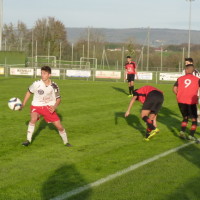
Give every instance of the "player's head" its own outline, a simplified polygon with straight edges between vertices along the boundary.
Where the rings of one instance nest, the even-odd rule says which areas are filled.
[[[190,56],[189,58],[185,58],[185,65],[192,64],[193,64],[193,60]]]
[[[186,64],[185,70],[186,74],[192,73],[190,74],[192,74],[194,70],[194,65],[192,64],[188,64],[187,66]]]
[[[43,81],[45,81],[49,79],[51,75],[51,68],[48,66],[44,66],[42,67],[41,68],[41,76]]]
[[[128,56],[126,57],[127,61],[131,61],[132,57],[131,59],[131,56]]]

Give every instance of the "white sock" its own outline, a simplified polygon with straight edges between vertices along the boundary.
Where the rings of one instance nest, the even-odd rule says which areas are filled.
[[[63,131],[59,131],[59,133],[62,139],[64,144],[67,144],[68,142],[67,134],[65,130],[65,128]]]
[[[27,139],[30,143],[31,142],[33,133],[35,128],[35,125],[30,123],[29,122],[27,133]]]

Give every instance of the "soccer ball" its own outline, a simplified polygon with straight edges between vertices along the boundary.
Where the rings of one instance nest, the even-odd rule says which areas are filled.
[[[19,110],[22,104],[21,100],[18,98],[15,97],[11,98],[8,102],[8,107],[12,110]]]

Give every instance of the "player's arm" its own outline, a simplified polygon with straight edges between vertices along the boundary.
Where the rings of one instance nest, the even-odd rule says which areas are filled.
[[[21,109],[25,106],[30,97],[32,93],[29,91],[27,91],[25,95],[24,99],[22,103]]]
[[[61,101],[61,98],[60,97],[56,99],[56,103],[52,106],[50,106],[49,110],[52,114],[54,112],[59,105]]]
[[[126,116],[127,118],[130,113],[130,111],[133,105],[137,98],[137,96],[134,96],[131,100],[129,104],[128,108],[125,114],[125,118]]]
[[[176,81],[173,88],[173,91],[176,95],[178,92],[178,81]]]

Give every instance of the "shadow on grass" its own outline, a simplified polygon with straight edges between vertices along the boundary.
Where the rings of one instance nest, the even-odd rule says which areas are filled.
[[[87,185],[87,184],[83,177],[77,170],[74,165],[63,165],[54,172],[44,183],[41,190],[41,198],[42,200],[46,200],[53,199],[63,194],[66,195],[67,192],[71,191],[77,188],[82,186]],[[81,193],[80,197],[76,198],[76,196],[72,196],[71,198],[70,197],[60,198],[58,199],[72,199],[86,200],[88,197],[91,191],[90,189],[89,189],[82,193]]]
[[[119,92],[120,92],[126,95],[128,95],[130,94],[126,92],[125,89],[120,88],[112,86],[112,88]]]
[[[181,126],[182,118],[181,114],[178,114],[172,110],[170,110],[170,109],[166,107],[162,107],[161,112],[158,113],[158,120],[157,118],[158,122],[159,122],[165,125],[168,129],[168,130],[174,134],[174,136],[179,137],[179,133],[181,129]],[[190,119],[186,130],[189,134],[189,130],[191,125],[191,121]],[[196,134],[198,134],[197,131]]]
[[[181,184],[180,187],[175,188],[173,193],[164,198],[166,200],[170,200],[174,199],[179,200],[195,200],[200,199],[199,185],[200,179],[200,175],[198,175],[198,176],[194,178],[194,177],[190,179],[190,180],[186,182]],[[197,168],[200,168],[200,152],[196,145],[190,145],[190,146],[179,151],[178,152],[179,156],[180,155],[187,160],[197,166]],[[187,171],[184,173],[188,173],[189,173],[190,169],[188,169],[188,172]]]
[[[116,112],[115,115],[115,125],[119,124],[118,123],[118,118],[122,118],[125,119],[128,125],[137,130],[140,130],[142,135],[145,136],[146,132],[145,134],[145,129],[143,125],[141,124],[140,119],[136,116],[131,114],[127,117],[125,117],[125,112]]]
[[[174,136],[179,137],[178,132],[179,134],[180,129],[181,121],[182,120],[178,114],[172,110],[171,110],[168,108],[163,106],[161,109],[161,110],[158,114],[158,116],[157,121],[165,125],[168,129],[168,130],[174,134]],[[181,119],[176,119],[179,118]]]
[[[54,131],[58,132],[57,128],[51,123],[47,123],[43,118],[42,116],[39,121],[36,123],[39,123],[38,127],[34,132],[32,139],[32,143],[34,143],[34,140],[37,138],[41,131],[47,127],[51,130],[56,130]],[[61,115],[57,113],[57,114],[59,117],[62,122],[62,115]],[[26,123],[27,127],[29,123],[29,122],[28,120]]]

